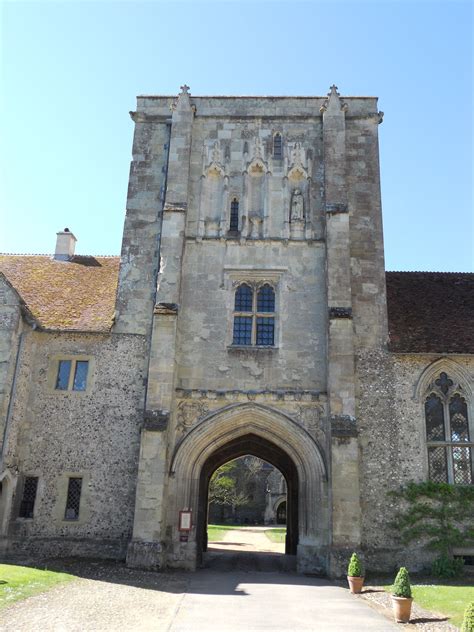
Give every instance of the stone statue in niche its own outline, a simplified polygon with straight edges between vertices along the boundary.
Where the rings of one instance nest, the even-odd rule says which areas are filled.
[[[304,203],[303,196],[300,189],[295,189],[292,196],[291,204],[290,221],[300,221],[304,219]]]

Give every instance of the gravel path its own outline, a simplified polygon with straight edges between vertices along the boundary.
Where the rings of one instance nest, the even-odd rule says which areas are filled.
[[[442,617],[425,611],[414,604],[411,623],[403,626],[393,624],[389,595],[377,586],[367,586],[361,596],[350,595],[344,582],[334,582],[283,572],[243,572],[239,567],[223,572],[213,569],[189,573],[158,573],[127,569],[123,563],[69,560],[48,561],[48,569],[72,573],[79,578],[44,593],[13,604],[0,612],[0,632],[242,632],[290,632],[361,632],[382,632],[399,629],[421,632],[453,632],[458,630]],[[274,551],[264,553],[256,546],[282,547],[270,542],[262,532],[246,536],[246,549],[235,557],[257,556],[287,558]],[[215,555],[226,557],[220,550]]]
[[[230,529],[224,536],[223,540],[209,543],[209,550],[216,551],[220,550],[225,551],[232,549],[237,551],[254,552],[272,552],[284,554],[285,548],[284,543],[274,543],[263,533],[270,527],[244,527],[241,529]]]
[[[0,627],[1,632],[142,632],[167,630],[170,625],[188,584],[188,578],[184,575],[151,573],[126,569],[124,565],[112,563],[73,563],[57,564],[57,570],[62,570],[83,576],[78,579],[56,587],[49,591],[14,604],[1,612]]]

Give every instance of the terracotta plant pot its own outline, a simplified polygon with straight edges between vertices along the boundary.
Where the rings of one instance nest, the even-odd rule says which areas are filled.
[[[350,592],[354,594],[358,594],[361,593],[364,582],[364,577],[354,576],[347,576],[347,579],[349,584]]]
[[[413,598],[407,598],[399,597],[392,595],[392,602],[395,620],[401,623],[408,623],[410,619],[411,610]]]

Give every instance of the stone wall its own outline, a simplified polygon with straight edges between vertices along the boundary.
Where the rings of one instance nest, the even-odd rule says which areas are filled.
[[[8,282],[2,274],[0,274],[0,451],[2,450],[5,436],[7,419],[9,412],[11,394],[15,371],[17,364],[21,334],[23,327],[20,308],[21,300],[17,293]]]
[[[450,375],[450,363],[461,367],[467,377],[464,388],[473,389],[474,360],[468,356],[448,356],[424,354],[415,355],[393,354],[386,351],[373,350],[358,354],[357,361],[358,389],[358,420],[361,474],[362,544],[368,564],[375,569],[391,570],[400,565],[406,565],[412,570],[418,570],[428,563],[433,554],[415,543],[408,546],[401,546],[394,531],[389,527],[389,522],[396,519],[398,502],[387,494],[391,491],[396,491],[411,481],[419,482],[428,480],[428,471],[423,394],[415,394],[423,374],[430,365],[441,359],[447,363],[444,368]],[[473,402],[470,400],[470,413],[471,433],[474,433],[473,412]],[[441,364],[438,373],[444,369]]]
[[[131,536],[141,423],[143,418],[146,353],[144,338],[139,336],[32,332],[26,337],[3,466],[11,473],[14,492],[11,514],[3,544],[9,553],[33,550],[41,554],[77,553],[101,556],[123,556],[126,544]],[[55,385],[59,358],[89,359],[87,391],[57,391]],[[17,518],[24,476],[39,476],[39,482],[33,519]],[[79,519],[75,521],[63,520],[69,475],[83,478]]]

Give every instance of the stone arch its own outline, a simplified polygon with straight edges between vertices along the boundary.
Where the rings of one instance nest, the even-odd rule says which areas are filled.
[[[245,453],[262,454],[261,445],[273,446],[287,456],[289,469],[292,465],[296,474],[297,484],[295,491],[297,498],[297,523],[298,533],[294,541],[298,543],[297,552],[298,557],[303,557],[309,553],[325,556],[329,542],[328,475],[323,451],[313,437],[301,426],[287,414],[260,404],[250,403],[246,404],[234,404],[210,413],[197,424],[177,445],[171,460],[169,501],[173,504],[172,515],[177,517],[179,509],[191,509],[196,518],[199,514],[202,497],[202,471],[212,461],[213,455],[219,455],[213,466],[217,464],[221,454],[228,446],[232,448],[229,453],[236,454],[232,449],[240,441],[247,441]],[[176,521],[172,521],[174,558],[194,556],[195,561],[199,555],[199,533],[192,533],[185,554],[179,544]],[[268,454],[260,457],[268,460]]]
[[[472,386],[470,376],[466,369],[452,359],[443,357],[433,362],[426,367],[421,374],[415,386],[414,399],[419,402],[422,400],[430,384],[437,378],[441,372],[446,372],[451,379],[453,379],[462,386],[468,398],[472,401]]]

